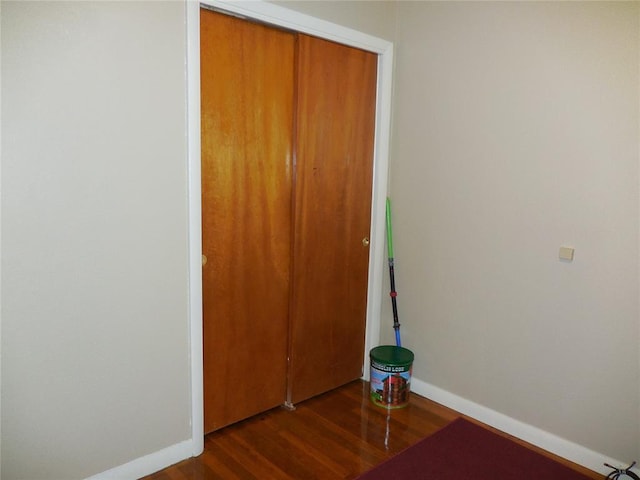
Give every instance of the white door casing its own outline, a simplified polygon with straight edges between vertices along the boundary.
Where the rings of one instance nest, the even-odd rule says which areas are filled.
[[[187,110],[189,245],[189,310],[191,382],[191,417],[193,456],[199,455],[204,450],[204,409],[203,405],[202,296],[201,200],[200,115],[200,7],[210,8],[326,39],[378,54],[378,74],[372,200],[370,258],[369,264],[365,353],[363,360],[364,379],[368,379],[368,352],[379,342],[382,283],[385,263],[385,206],[387,190],[392,88],[393,44],[388,41],[263,1],[187,0],[186,5],[187,63]]]

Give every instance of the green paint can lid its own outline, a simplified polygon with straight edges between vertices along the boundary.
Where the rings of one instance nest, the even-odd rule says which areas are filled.
[[[401,347],[389,345],[384,345],[373,348],[370,352],[370,356],[371,360],[381,364],[392,366],[409,366],[413,363],[414,355],[411,350]]]

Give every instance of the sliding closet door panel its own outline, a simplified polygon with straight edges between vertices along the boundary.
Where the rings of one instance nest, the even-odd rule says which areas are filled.
[[[377,55],[305,35],[299,35],[297,73],[297,157],[296,164],[291,324],[290,374],[287,399],[295,403],[361,377],[363,364],[367,294],[373,158],[377,72]]]
[[[290,264],[294,59],[295,38],[292,34],[201,9],[201,83],[203,275],[205,432],[211,431],[283,403],[286,393],[287,351]]]

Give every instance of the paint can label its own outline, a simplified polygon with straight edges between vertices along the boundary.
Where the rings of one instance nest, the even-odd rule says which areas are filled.
[[[412,370],[412,365],[399,366],[395,365],[389,365],[372,360],[370,376],[371,399],[375,404],[389,408],[400,408],[408,405]]]

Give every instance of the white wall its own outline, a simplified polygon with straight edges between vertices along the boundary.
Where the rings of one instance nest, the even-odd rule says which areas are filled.
[[[639,423],[638,270],[639,214],[639,2],[398,2],[394,133],[391,166],[391,194],[393,198],[397,288],[404,343],[416,353],[413,376],[439,388],[593,450],[629,462],[640,457]],[[575,246],[575,259],[570,264],[557,259],[561,245]],[[392,328],[384,330],[383,341],[392,342]]]
[[[356,30],[390,41],[394,41],[395,30],[396,0],[369,1],[365,0],[341,0],[337,1],[317,0],[282,0],[276,1],[268,0],[276,5]]]
[[[397,42],[396,109],[391,173],[400,311],[404,343],[416,353],[414,377],[607,455],[630,461],[639,457],[638,259],[639,3],[282,2],[284,6]],[[190,399],[188,353],[184,5],[179,2],[2,2],[2,478],[81,478],[113,468],[190,438]],[[573,264],[557,260],[559,245],[577,248]],[[383,341],[391,342],[390,314],[383,317]],[[380,297],[388,311],[387,288]]]
[[[188,364],[186,146],[185,137],[185,6],[179,2],[2,2],[2,479],[75,479],[101,472],[190,438],[191,433]]]

